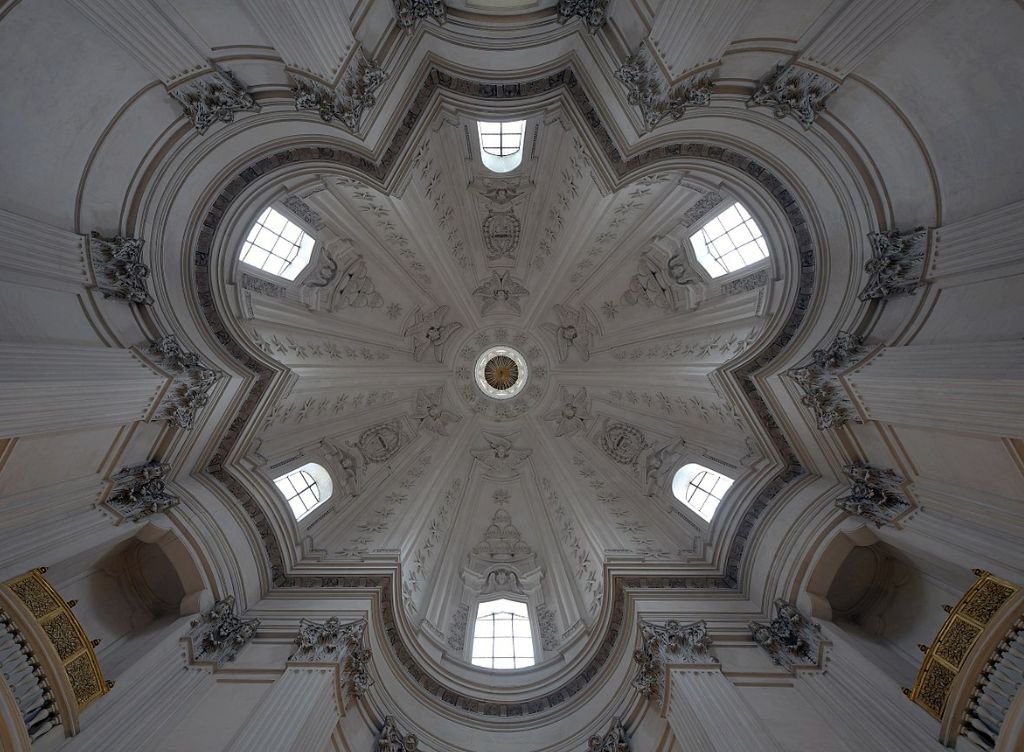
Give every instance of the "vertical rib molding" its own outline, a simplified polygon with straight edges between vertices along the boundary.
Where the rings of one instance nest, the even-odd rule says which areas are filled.
[[[1019,386],[1020,370],[1024,360],[1024,341],[964,343],[883,348],[844,377],[852,396],[869,419],[893,424],[922,426],[952,431],[1009,437],[1024,437],[1024,393]]]
[[[45,223],[0,210],[0,278],[5,282],[49,289],[77,291],[93,282],[92,277],[87,268],[85,257],[86,237],[53,227]]]
[[[244,5],[259,27],[266,34],[289,67],[310,73],[328,82],[335,81],[355,42],[343,4],[333,0],[244,0]]]
[[[672,684],[668,720],[679,744],[688,752],[784,752],[753,711],[743,700],[731,682],[718,670],[688,670],[672,669],[670,680]]]
[[[992,211],[938,228],[934,235],[934,246],[930,268],[925,275],[927,279],[933,280],[995,267],[1015,266],[1019,269],[1024,263],[1021,251],[1024,247],[1024,202],[1018,202]]]
[[[655,50],[663,62],[671,80],[698,66],[718,61],[726,49],[736,37],[740,27],[754,4],[753,0],[691,0],[687,2],[662,2],[652,21],[650,39]]]
[[[824,719],[832,718],[837,734],[857,743],[857,749],[866,752],[938,752],[945,749],[937,740],[938,726],[921,710],[905,698],[896,682],[884,675],[870,664],[868,659],[855,652],[835,629],[827,629],[827,637],[832,643],[825,672],[808,672],[798,674],[795,687],[809,707],[816,708]]]
[[[169,382],[168,376],[158,372],[131,350],[99,347],[33,345],[0,342],[0,437],[15,437],[43,433],[74,430],[99,425],[120,425],[149,418]]]
[[[336,688],[338,680],[335,666],[307,666],[289,665],[281,677],[277,679],[249,717],[241,730],[227,747],[225,752],[303,752],[325,749],[340,716]]]

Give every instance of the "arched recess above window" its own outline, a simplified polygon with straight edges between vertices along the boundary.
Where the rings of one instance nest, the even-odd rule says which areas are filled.
[[[705,520],[710,522],[720,502],[733,483],[733,479],[696,463],[690,463],[679,469],[673,478],[672,491],[674,496]]]
[[[768,247],[760,226],[741,203],[735,202],[709,220],[689,237],[697,261],[713,279],[737,271],[767,258],[769,254]]]
[[[242,262],[274,275],[292,281],[308,265],[316,240],[272,207],[267,207],[252,225],[243,244],[239,257]]]
[[[481,161],[486,168],[494,172],[502,173],[511,171],[520,165],[522,160],[522,151],[526,120],[510,122],[478,122],[478,130],[481,152]]]
[[[528,604],[524,602],[501,598],[479,603],[474,624],[471,661],[473,665],[493,669],[509,669],[524,668],[535,664],[535,649]]]
[[[297,520],[301,519],[330,498],[333,492],[333,483],[330,475],[324,467],[315,463],[308,463],[274,479],[274,483],[285,498]]]

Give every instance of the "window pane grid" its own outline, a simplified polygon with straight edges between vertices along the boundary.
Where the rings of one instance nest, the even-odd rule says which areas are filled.
[[[276,483],[286,499],[298,516],[306,513],[320,502],[320,493],[318,484],[310,474],[303,470],[290,473],[282,478],[277,479]]]
[[[733,479],[692,462],[679,469],[674,477],[672,486],[673,494],[705,520],[710,521],[722,499],[733,483]]]
[[[503,123],[483,122],[479,123],[479,134],[483,151],[494,156],[505,157],[515,154],[522,148],[524,122]]]
[[[241,251],[240,260],[247,264],[280,276],[287,276],[291,266],[302,252],[304,243],[308,243],[308,236],[297,226],[272,208],[268,207],[252,227]]]
[[[474,632],[472,656],[473,665],[494,669],[513,669],[534,665],[535,661],[532,633],[529,618],[525,613],[525,604],[504,600],[480,604]]]
[[[756,222],[742,205],[737,202],[723,211],[707,223],[690,238],[698,260],[714,278],[740,269],[768,257],[767,245]]]

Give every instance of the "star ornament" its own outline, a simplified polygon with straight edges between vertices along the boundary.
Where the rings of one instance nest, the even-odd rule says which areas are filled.
[[[573,395],[566,387],[562,387],[560,394],[561,405],[544,415],[544,420],[556,422],[555,437],[570,436],[585,428],[585,421],[593,419],[590,409],[590,401],[586,389],[582,387]]]

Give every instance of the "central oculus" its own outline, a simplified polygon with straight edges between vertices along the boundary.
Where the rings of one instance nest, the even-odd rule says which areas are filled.
[[[525,386],[528,376],[527,364],[521,353],[511,347],[498,345],[488,348],[477,359],[474,371],[477,385],[484,394],[495,399],[509,399],[520,393]]]

